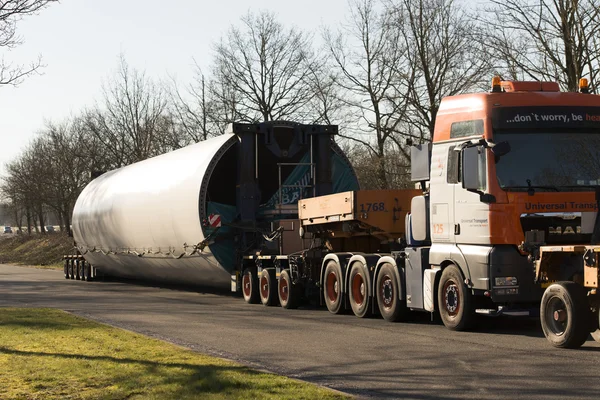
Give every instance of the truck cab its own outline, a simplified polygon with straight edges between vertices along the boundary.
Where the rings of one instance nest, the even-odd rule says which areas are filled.
[[[419,233],[417,239],[430,241],[429,264],[438,271],[438,302],[442,320],[451,329],[464,329],[471,325],[474,311],[489,313],[524,312],[533,306],[537,307],[548,282],[536,272],[534,247],[541,245],[568,245],[590,242],[597,210],[595,191],[600,182],[600,97],[587,93],[587,85],[582,84],[581,93],[563,93],[555,82],[511,82],[495,78],[491,92],[453,96],[442,100],[438,114],[431,146],[422,146],[414,151],[413,180],[428,184],[423,197],[427,206],[411,210],[414,220],[429,226],[413,226],[413,230]],[[553,281],[570,281],[582,279],[582,265],[576,263],[563,268]],[[427,218],[420,217],[414,213],[427,213]],[[430,170],[422,171],[427,164]]]

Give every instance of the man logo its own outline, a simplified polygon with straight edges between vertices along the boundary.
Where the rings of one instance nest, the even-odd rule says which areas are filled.
[[[549,234],[552,235],[566,235],[577,234],[581,234],[581,226],[571,227],[573,226],[567,226],[563,228],[563,227],[558,226],[556,227],[549,227]]]

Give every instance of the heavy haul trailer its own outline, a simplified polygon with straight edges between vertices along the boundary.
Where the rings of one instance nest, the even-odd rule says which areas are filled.
[[[77,199],[73,214],[73,234],[78,252],[85,259],[85,263],[76,257],[67,257],[65,261],[65,276],[76,278],[89,270],[112,276],[168,282],[229,288],[231,275],[241,254],[249,248],[271,249],[280,231],[272,227],[297,216],[297,201],[303,197],[328,194],[358,189],[358,182],[351,165],[333,139],[337,132],[337,125],[307,125],[278,121],[254,124],[232,124],[226,134],[103,174],[89,183]]]
[[[561,93],[556,82],[509,82],[495,78],[491,92],[450,97],[443,100],[437,115],[433,143],[412,148],[412,178],[423,189],[419,192],[352,192],[303,200],[299,204],[299,220],[294,227],[305,242],[297,244],[298,252],[269,255],[256,254],[245,256],[240,268],[232,278],[232,289],[241,288],[247,302],[261,301],[267,305],[276,303],[276,292],[283,307],[296,307],[300,298],[316,296],[335,314],[347,306],[360,318],[378,309],[386,320],[402,320],[409,310],[439,311],[442,321],[451,330],[465,330],[473,326],[475,314],[540,314],[543,331],[550,342],[557,347],[580,347],[591,333],[599,341],[598,247],[592,233],[599,230],[597,188],[600,184],[600,97],[588,94],[584,80],[580,93]],[[406,214],[409,199],[411,214]]]

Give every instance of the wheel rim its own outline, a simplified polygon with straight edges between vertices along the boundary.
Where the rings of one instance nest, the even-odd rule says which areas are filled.
[[[327,276],[326,285],[327,296],[330,301],[332,302],[336,302],[338,297],[339,291],[339,285],[338,281],[337,276],[334,272],[330,272]]]
[[[460,294],[458,286],[453,280],[450,280],[445,283],[443,290],[444,296],[444,305],[445,309],[449,316],[455,316],[459,313],[460,309]]]
[[[250,273],[246,273],[245,275],[244,273],[242,280],[242,284],[243,292],[245,297],[249,298],[251,294],[251,284]]]
[[[545,319],[546,325],[554,335],[560,336],[564,334],[569,321],[568,314],[565,303],[558,297],[552,297],[547,303],[545,307]]]
[[[364,303],[365,297],[365,283],[363,278],[361,274],[355,274],[352,279],[352,296],[355,303],[360,306]]]
[[[387,275],[385,275],[382,280],[380,286],[380,290],[382,301],[383,307],[387,310],[391,309],[393,305],[394,293],[393,285],[391,277]]]
[[[263,299],[267,299],[269,294],[269,283],[267,278],[263,275],[260,280],[260,287],[261,295]]]
[[[280,277],[279,284],[279,293],[280,301],[283,303],[287,302],[289,294],[289,286],[286,278]]]

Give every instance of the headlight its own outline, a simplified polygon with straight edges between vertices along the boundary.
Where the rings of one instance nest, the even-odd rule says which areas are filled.
[[[517,277],[496,277],[495,280],[495,286],[517,286],[518,282]]]

